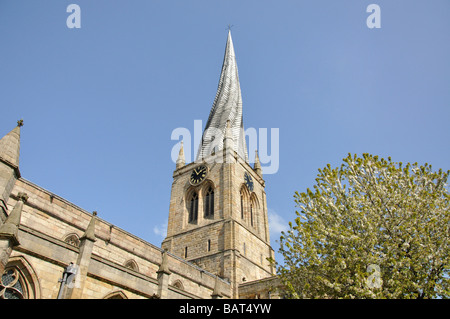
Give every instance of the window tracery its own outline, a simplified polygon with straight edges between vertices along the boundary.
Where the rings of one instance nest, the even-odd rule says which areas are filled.
[[[80,246],[80,242],[79,237],[75,234],[71,234],[67,236],[66,237],[63,241],[73,246],[78,247]]]
[[[18,269],[15,267],[7,268],[3,274],[0,280],[0,299],[26,299],[27,295],[24,284],[22,276]]]

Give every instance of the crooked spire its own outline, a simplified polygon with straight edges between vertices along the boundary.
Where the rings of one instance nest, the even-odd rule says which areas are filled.
[[[15,128],[2,138],[0,140],[0,159],[6,161],[16,167],[19,167],[20,143],[20,127],[23,126],[23,122],[24,121],[20,120],[16,123],[18,124]]]
[[[227,121],[230,121],[230,127],[232,134],[232,147],[242,159],[248,162],[247,148],[245,138],[243,122],[242,99],[235,53],[230,31],[229,29],[228,35],[223,63],[217,91],[203,135],[201,144],[197,155],[197,160],[200,160],[224,148],[223,141],[227,127]]]

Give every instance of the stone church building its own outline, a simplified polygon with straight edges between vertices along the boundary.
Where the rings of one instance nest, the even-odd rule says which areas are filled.
[[[257,153],[254,168],[249,164],[243,124],[241,92],[234,50],[230,32],[228,33],[224,59],[217,92],[203,135],[197,158],[194,162],[186,164],[182,145],[173,175],[168,221],[167,235],[160,248],[103,220],[94,212],[89,212],[22,177],[19,164],[21,122],[0,139],[0,299],[103,299],[110,298],[133,299],[158,298],[167,299],[254,298],[278,298],[278,282],[273,266],[266,260],[275,256],[270,244],[265,185]]]

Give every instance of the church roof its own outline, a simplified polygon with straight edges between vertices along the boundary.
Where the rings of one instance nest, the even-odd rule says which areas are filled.
[[[227,126],[227,121],[230,121],[233,143],[233,148],[241,158],[248,162],[247,148],[245,138],[243,122],[242,99],[235,53],[230,30],[228,34],[224,58],[217,91],[203,135],[201,144],[197,155],[197,160],[207,157],[214,151],[216,152],[223,149],[223,140]]]
[[[23,121],[20,120],[15,128],[2,138],[0,140],[0,158],[10,163],[17,167],[19,166],[20,144],[20,128],[23,124],[22,125]]]

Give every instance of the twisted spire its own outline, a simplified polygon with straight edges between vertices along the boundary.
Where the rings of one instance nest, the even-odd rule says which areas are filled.
[[[217,91],[203,135],[201,144],[197,155],[197,160],[200,160],[210,155],[215,151],[216,152],[223,149],[223,141],[227,127],[227,121],[230,121],[230,127],[232,134],[232,147],[242,159],[248,162],[247,148],[245,138],[243,122],[242,99],[235,53],[230,31],[229,29],[223,64]]]

